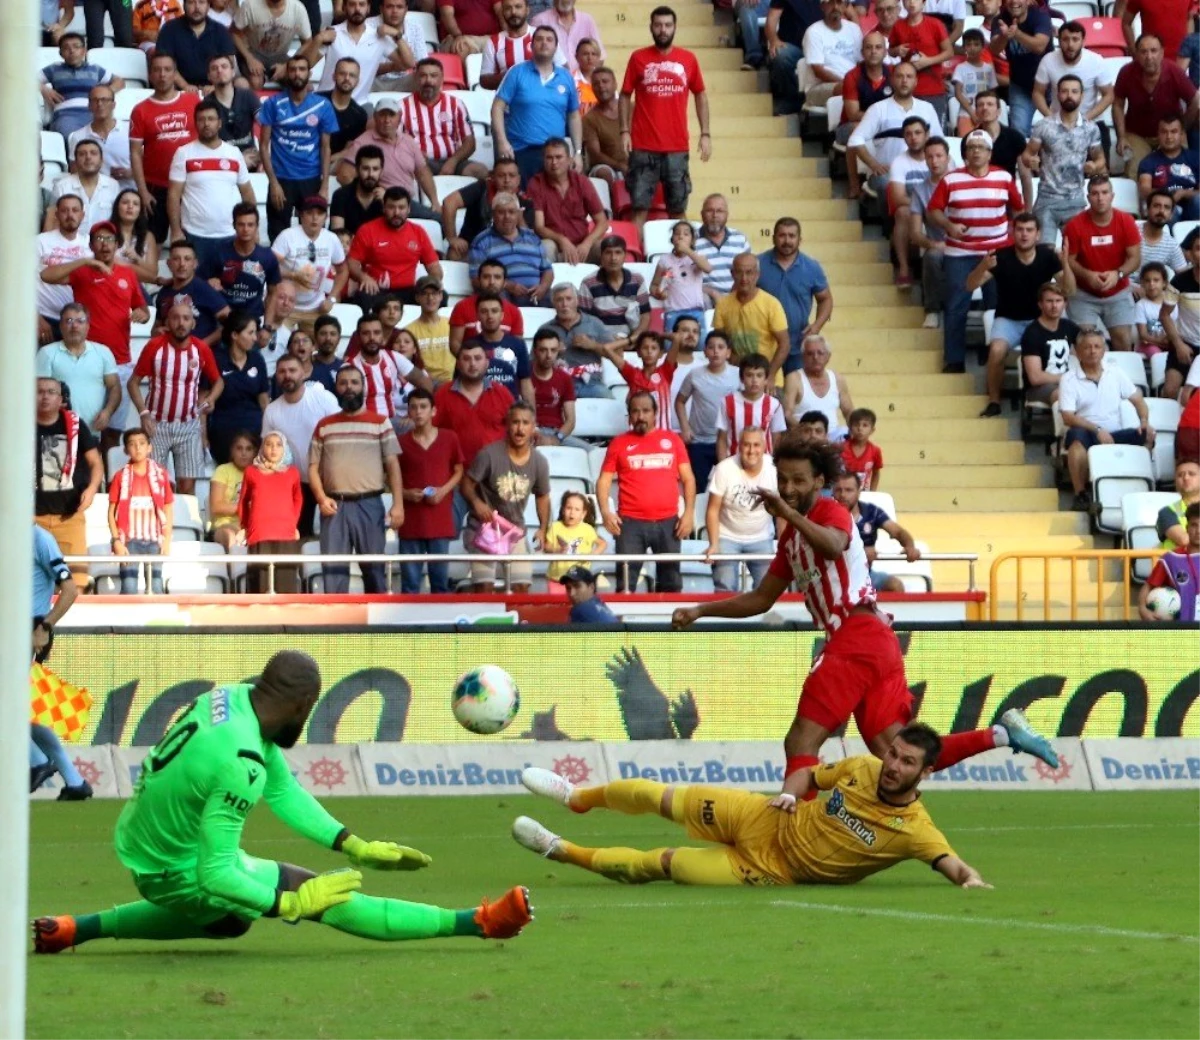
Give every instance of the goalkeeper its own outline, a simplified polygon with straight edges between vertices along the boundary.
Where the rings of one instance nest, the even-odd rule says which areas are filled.
[[[321,691],[318,664],[306,654],[287,650],[275,654],[254,684],[222,686],[198,698],[170,729],[146,759],[132,800],[125,806],[116,828],[116,850],[143,899],[94,914],[37,918],[32,925],[36,953],[54,953],[99,938],[158,940],[238,938],[260,917],[277,917],[291,923],[307,918],[362,938],[393,941],[464,935],[498,939],[515,936],[532,918],[527,889],[516,886],[495,902],[460,911],[361,894],[359,868],[418,870],[432,862],[424,853],[389,842],[366,841],[351,834],[296,782],[280,749],[295,746]],[[318,844],[346,854],[352,867],[318,875],[300,867],[251,857],[238,847],[247,815],[262,798],[285,824]]]

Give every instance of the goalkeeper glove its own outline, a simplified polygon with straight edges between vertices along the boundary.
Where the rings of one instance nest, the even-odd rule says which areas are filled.
[[[361,887],[362,875],[356,870],[342,869],[321,874],[303,883],[296,892],[281,892],[279,900],[279,917],[292,924],[301,919],[315,919],[332,907],[348,901],[355,890]]]
[[[386,841],[367,841],[352,834],[343,841],[342,850],[356,868],[369,868],[381,870],[395,870],[412,871],[421,869],[430,865],[432,861],[431,857],[415,849]]]

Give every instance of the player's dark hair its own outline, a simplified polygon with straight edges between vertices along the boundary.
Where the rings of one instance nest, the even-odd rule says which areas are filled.
[[[995,90],[987,89],[988,90],[979,91],[976,95],[975,100],[977,101],[981,98],[991,98],[999,103],[999,95]]]
[[[981,46],[984,46],[986,42],[982,32],[979,29],[974,28],[965,30],[961,38],[964,45],[968,43],[977,43]]]
[[[904,727],[897,733],[896,738],[912,746],[920,748],[924,754],[924,767],[930,767],[937,761],[942,749],[942,739],[933,729],[924,723],[914,722]]]
[[[524,400],[517,400],[508,407],[505,414],[506,425],[515,413],[526,413],[532,416],[536,415],[534,407]]]
[[[287,701],[291,701],[310,696],[321,689],[321,678],[318,664],[310,655],[296,650],[281,650],[272,656],[255,684],[257,689],[264,690]]]
[[[769,363],[765,357],[757,353],[751,353],[743,357],[738,364],[738,370],[740,375],[744,376],[747,371],[754,370],[760,370],[764,372],[769,372]]]
[[[877,423],[877,416],[871,409],[865,408],[854,408],[848,418],[848,425],[853,426],[857,421],[866,420],[870,422],[874,428]]]
[[[1069,21],[1063,23],[1059,29],[1059,37],[1066,33],[1078,34],[1086,39],[1086,30],[1084,25],[1077,21]]]
[[[645,330],[638,334],[634,342],[634,347],[635,351],[640,350],[641,345],[648,340],[652,340],[661,351],[663,345],[661,336],[658,333],[651,330]]]
[[[793,431],[781,437],[773,453],[773,459],[777,466],[782,461],[808,461],[815,474],[822,477],[825,486],[831,486],[842,471],[841,445],[827,442],[806,442],[797,437]]]
[[[938,136],[934,136],[927,139],[924,146],[924,150],[927,151],[932,147],[939,146],[949,155],[949,146],[947,141],[944,137]]]
[[[639,390],[628,395],[627,400],[627,412],[629,411],[632,404],[635,399],[642,397],[646,398],[650,403],[654,412],[657,413],[658,405],[656,395],[647,390]]]
[[[313,329],[314,333],[314,337],[324,328],[330,326],[334,327],[338,332],[340,338],[341,328],[340,323],[336,317],[330,314],[325,314],[318,317],[314,323]]]
[[[200,101],[194,109],[193,118],[201,112],[208,111],[215,112],[220,119],[222,112],[221,106],[213,96],[209,95]]]
[[[651,13],[651,20],[657,17],[670,17],[673,21],[677,21],[676,12],[669,6],[662,5],[653,9]]]
[[[414,400],[427,400],[432,406],[434,402],[433,394],[429,391],[420,387],[415,387],[408,393],[406,402],[410,403]]]
[[[732,348],[727,333],[720,329],[712,329],[706,336],[704,341],[705,347],[715,339],[719,340],[724,343],[727,349],[732,350]]]
[[[928,132],[929,126],[927,121],[920,116],[913,115],[906,118],[903,122],[901,127],[902,131],[906,130],[910,125],[919,125]]]
[[[411,203],[412,198],[411,194],[406,188],[398,186],[392,186],[385,190],[383,198],[385,202],[392,201],[405,201]]]
[[[360,331],[365,324],[372,323],[382,323],[380,316],[376,313],[372,311],[368,311],[359,316],[356,322],[356,331]]]
[[[1158,273],[1165,281],[1170,282],[1170,276],[1165,265],[1156,261],[1151,261],[1143,266],[1140,273],[1140,278],[1144,279],[1148,273]]]
[[[595,506],[590,498],[582,492],[576,491],[565,491],[561,497],[558,515],[558,521],[565,524],[565,506],[569,499],[578,498],[582,504],[584,512],[583,522],[595,527],[596,521]]]
[[[196,251],[193,243],[185,237],[174,240],[170,243],[168,251],[170,253],[185,249],[190,251],[195,255]]]
[[[1040,217],[1030,211],[1022,211],[1012,218],[1013,225],[1032,223],[1040,230],[1041,228],[1041,222]]]
[[[543,327],[536,332],[532,341],[533,346],[536,348],[539,343],[550,340],[555,343],[556,348],[561,344],[561,340],[557,333],[547,327]]]
[[[256,203],[240,202],[233,207],[232,214],[232,220],[236,221],[239,217],[252,216],[258,221],[259,217]]]
[[[480,272],[485,268],[498,268],[505,277],[507,274],[507,269],[505,264],[497,258],[490,258],[483,261],[480,265]]]
[[[1067,74],[1061,77],[1060,77],[1056,85],[1056,93],[1064,82],[1073,82],[1079,85],[1080,89],[1083,90],[1084,86],[1083,81],[1080,77],[1074,74]]]
[[[136,436],[141,436],[149,440],[149,437],[141,427],[134,427],[124,431],[122,435],[122,443],[127,451],[131,439]]]
[[[356,153],[354,165],[357,167],[363,160],[376,159],[384,163],[384,155],[382,150],[379,146],[369,144],[364,146]]]
[[[260,446],[260,439],[258,434],[248,429],[241,429],[234,433],[229,442],[230,448],[239,441],[244,440],[251,444],[256,453]]]
[[[856,471],[851,470],[840,473],[835,480],[851,480],[855,483],[856,487],[861,488],[862,484],[862,475]]]
[[[1200,503],[1192,503],[1185,509],[1185,519],[1189,522],[1200,519]]]
[[[1182,250],[1186,251],[1190,251],[1194,246],[1200,233],[1200,228],[1193,228],[1186,236],[1180,244]]]
[[[480,304],[487,302],[496,302],[503,306],[504,300],[498,293],[490,291],[482,291],[477,294],[476,299],[476,311]]]
[[[822,426],[826,433],[828,433],[829,423],[827,415],[821,411],[815,410],[811,410],[802,414],[798,420],[800,424],[818,424]]]

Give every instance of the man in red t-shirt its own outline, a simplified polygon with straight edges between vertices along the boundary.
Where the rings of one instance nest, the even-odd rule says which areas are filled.
[[[687,93],[695,94],[695,107],[700,129],[700,157],[706,163],[712,154],[708,103],[704,81],[694,53],[673,46],[677,18],[670,8],[658,7],[652,12],[650,27],[655,46],[635,50],[629,59],[619,101],[619,122],[622,146],[630,158],[626,180],[634,210],[634,218],[639,230],[645,222],[658,184],[663,184],[666,208],[672,219],[685,219],[690,185],[688,161],[690,148],[687,120]]]
[[[462,479],[465,461],[458,437],[452,429],[438,429],[434,420],[436,410],[433,395],[423,388],[415,388],[407,398],[408,416],[414,428],[399,438],[400,454],[399,460],[405,505],[405,519],[398,532],[400,554],[445,555],[449,550],[449,543],[458,533],[453,510],[453,496]],[[401,563],[401,592],[414,595],[421,593],[423,563]],[[448,564],[431,562],[427,563],[430,593],[451,593]]]
[[[1155,148],[1159,123],[1164,116],[1177,114],[1184,117],[1185,126],[1195,121],[1197,89],[1176,62],[1165,58],[1163,44],[1158,36],[1143,32],[1134,51],[1134,60],[1122,67],[1114,82],[1113,122],[1116,133],[1116,153],[1125,158],[1127,171],[1136,171],[1139,165]]]
[[[383,215],[362,225],[354,236],[347,257],[350,277],[359,284],[360,290],[355,299],[365,310],[375,310],[382,294],[396,294],[407,304],[415,303],[415,287],[418,264],[424,264],[428,275],[441,282],[443,275],[438,255],[424,229],[409,220],[411,195],[404,187],[391,187],[384,192]]]
[[[167,236],[169,225],[166,201],[169,187],[169,172],[174,153],[179,147],[196,139],[194,112],[201,98],[195,91],[180,92],[175,85],[176,65],[174,58],[165,54],[157,54],[150,60],[148,77],[154,94],[132,109],[129,131],[131,169],[156,240],[163,241]]]
[[[104,448],[114,446],[124,428],[137,425],[129,411],[129,398],[125,385],[133,371],[130,348],[131,322],[143,323],[149,320],[149,310],[136,274],[130,267],[115,263],[117,232],[113,223],[102,221],[93,225],[88,235],[93,257],[47,267],[41,274],[42,281],[52,284],[70,283],[75,302],[87,308],[89,315],[89,339],[110,349],[118,368],[118,375],[122,388],[122,403],[112,417],[105,432],[108,436]]]
[[[532,382],[534,393],[539,446],[564,446],[590,450],[593,446],[582,439],[571,436],[575,423],[575,404],[576,396],[574,380],[566,368],[557,366],[557,362],[563,348],[557,334],[545,327],[535,334],[533,344]]]
[[[634,390],[626,401],[631,431],[617,436],[610,442],[597,483],[597,493],[604,525],[616,538],[615,549],[618,554],[679,553],[681,539],[689,537],[694,527],[695,481],[686,447],[676,433],[657,427],[657,405],[654,394]],[[656,564],[655,591],[677,593],[682,589],[680,564],[660,562]],[[642,566],[639,561],[617,566],[617,591],[625,591],[627,566],[629,589],[636,589]],[[618,480],[618,502],[616,514],[612,511],[610,493],[614,477]],[[677,505],[681,491],[684,502],[681,516]]]
[[[490,293],[500,295],[503,303],[501,331],[519,337],[523,336],[523,320],[520,308],[503,296],[507,273],[506,265],[496,259],[488,259],[481,263],[478,276],[479,292],[456,303],[450,315],[450,351],[457,353],[463,342],[477,337],[481,330],[477,309],[479,294]]]
[[[1077,283],[1077,290],[1069,301],[1069,318],[1080,326],[1102,324],[1108,330],[1114,350],[1130,350],[1132,346],[1132,328],[1138,322],[1129,275],[1140,268],[1141,252],[1141,237],[1133,216],[1113,207],[1113,188],[1107,175],[1090,179],[1088,186],[1088,208],[1067,223],[1063,230],[1066,253]]]
[[[1136,38],[1133,27],[1134,20],[1140,15],[1141,20],[1140,33],[1157,35],[1163,44],[1165,59],[1175,63],[1181,45],[1189,29],[1189,20],[1196,10],[1195,0],[1117,0],[1110,15],[1121,20],[1128,51],[1134,54],[1136,47]]]

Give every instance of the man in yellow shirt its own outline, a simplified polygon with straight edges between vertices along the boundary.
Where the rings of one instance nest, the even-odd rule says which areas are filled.
[[[424,276],[415,284],[415,294],[422,313],[405,328],[416,338],[425,368],[435,386],[452,381],[454,377],[455,358],[450,349],[450,328],[448,316],[440,312],[445,295],[439,280],[431,276]]]
[[[724,332],[731,344],[734,364],[745,355],[756,353],[770,359],[769,380],[774,383],[791,349],[786,316],[779,300],[758,287],[759,260],[753,253],[744,253],[734,258],[732,265],[733,291],[719,299],[714,312],[713,328]]]
[[[941,738],[925,724],[911,723],[899,732],[882,760],[868,754],[813,768],[811,780],[817,789],[830,792],[828,799],[801,802],[792,813],[771,807],[771,796],[715,787],[667,785],[646,780],[620,780],[598,787],[578,788],[548,769],[526,768],[521,781],[533,793],[554,799],[580,813],[603,807],[630,815],[656,813],[685,827],[690,836],[718,844],[702,848],[662,848],[646,851],[624,848],[588,848],[571,843],[526,816],[516,819],[512,834],[520,844],[554,861],[570,863],[621,882],[636,883],[665,880],[692,885],[850,884],[908,859],[921,860],[962,888],[989,887],[976,870],[958,858],[921,803],[919,784],[930,775],[941,748]]]

